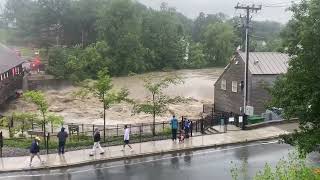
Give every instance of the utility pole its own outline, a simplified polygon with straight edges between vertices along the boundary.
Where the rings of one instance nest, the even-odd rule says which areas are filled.
[[[249,59],[250,44],[249,37],[249,30],[250,16],[250,12],[252,12],[253,13],[258,11],[261,10],[262,6],[261,5],[257,7],[253,4],[252,6],[246,5],[241,5],[240,7],[239,2],[235,8],[236,9],[241,9],[246,11],[246,22],[245,26],[246,30],[246,44],[245,49],[246,53],[245,70],[245,79],[244,83],[245,87],[244,96],[243,115],[244,113],[242,129],[245,129],[245,126],[247,121],[246,108],[248,104],[248,77]]]

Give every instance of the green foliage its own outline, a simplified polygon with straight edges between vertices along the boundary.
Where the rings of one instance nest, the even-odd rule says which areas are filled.
[[[99,99],[102,104],[103,108],[103,109],[104,131],[105,132],[106,116],[106,109],[111,108],[109,107],[113,104],[119,103],[122,101],[133,102],[128,98],[127,98],[129,94],[128,90],[123,88],[119,91],[116,91],[112,89],[113,86],[111,77],[109,76],[106,70],[104,71],[99,71],[97,77],[99,78],[96,80],[86,80],[82,82],[81,83],[82,89],[74,94],[74,95],[78,96],[85,97],[89,94],[91,94],[95,96]],[[105,133],[104,134],[104,141],[106,140],[105,137]]]
[[[0,119],[0,127],[4,127],[5,128],[9,126],[9,121],[10,121],[8,117],[3,117],[1,118]]]
[[[43,93],[39,91],[29,91],[25,92],[23,96],[25,99],[26,100],[36,105],[38,109],[42,114],[43,116],[47,113],[48,109],[48,104]]]
[[[64,122],[64,118],[61,116],[56,115],[52,114],[48,114],[47,117],[47,121],[50,122],[51,126],[53,127],[57,127],[61,126]]]
[[[85,97],[89,94],[91,94],[97,97],[103,104],[105,109],[110,108],[110,105],[117,103],[119,103],[122,101],[131,101],[126,97],[130,94],[129,93],[127,89],[122,89],[119,91],[115,91],[111,88],[113,88],[112,81],[111,77],[107,74],[107,71],[99,71],[98,74],[98,80],[86,80],[80,83],[80,86],[83,88],[76,92],[75,91],[75,96],[84,98]]]
[[[27,130],[31,129],[33,121],[34,122],[36,123],[38,120],[38,115],[33,113],[14,113],[13,112],[12,117],[14,120],[14,127],[11,129],[14,131],[14,135],[17,132],[21,132],[23,136],[25,131],[26,133],[26,129]]]
[[[319,50],[320,46],[320,24],[318,20],[320,17],[320,9],[315,7],[320,7],[320,2],[316,0],[309,1],[303,1],[299,4],[295,4],[291,9],[294,15],[287,28],[284,34],[284,43],[288,52],[291,57],[288,72],[276,82],[274,87],[271,91],[272,97],[273,95],[271,106],[283,108],[286,118],[299,118],[300,130],[289,138],[289,142],[299,148],[300,153],[305,154],[310,152],[316,150],[320,142],[320,98],[319,100],[320,92],[320,79],[319,74],[320,60],[319,62],[320,52]]]
[[[68,77],[68,70],[66,66],[69,54],[65,48],[55,47],[56,48],[51,48],[48,55],[49,65],[47,68],[47,72],[55,76],[56,78],[61,79]]]
[[[210,65],[224,65],[228,62],[234,51],[233,45],[234,37],[234,33],[232,28],[229,24],[223,23],[216,23],[214,24],[210,24],[207,28],[205,32],[204,36],[206,40],[204,43],[206,55],[207,60]]]
[[[153,135],[155,135],[155,120],[156,116],[161,114],[167,111],[167,105],[171,102],[172,102],[171,98],[165,95],[164,96],[163,90],[167,88],[169,86],[173,84],[178,84],[184,82],[178,77],[168,77],[161,79],[159,81],[155,81],[149,80],[152,78],[147,78],[143,81],[145,81],[144,87],[145,85],[145,89],[149,92],[151,96],[146,102],[142,103],[135,103],[134,106],[133,110],[135,113],[139,113],[143,112],[147,114],[152,114],[153,116]]]
[[[189,68],[198,68],[207,67],[205,66],[209,63],[206,60],[204,51],[203,50],[203,45],[200,43],[192,43],[190,46],[188,60],[187,58],[186,67]]]
[[[312,167],[310,167],[306,164],[305,159],[301,159],[296,152],[290,152],[288,156],[288,159],[281,159],[277,164],[275,168],[272,167],[268,164],[264,165],[266,166],[256,174],[253,179],[256,180],[318,180],[320,179],[320,175],[315,173]],[[232,163],[233,167],[231,169],[231,174],[233,179],[236,180],[240,179],[241,175],[241,173],[245,173],[238,170],[243,168],[239,168],[234,164]],[[248,178],[243,178],[246,179]]]
[[[37,0],[38,1],[28,0],[22,2],[18,0],[9,0],[6,4],[3,16],[7,23],[16,28],[6,27],[14,39],[22,44],[29,44],[45,49],[45,61],[48,57],[47,72],[61,79],[70,79],[77,82],[87,79],[97,79],[97,72],[108,69],[111,76],[160,70],[188,68],[199,68],[211,66],[221,66],[226,64],[238,46],[243,44],[243,29],[235,29],[239,26],[240,18],[229,19],[224,13],[210,14],[202,13],[193,21],[180,13],[165,3],[157,10],[150,9],[136,1],[128,0]],[[278,48],[282,43],[278,35],[282,26],[278,23],[266,21],[267,22],[254,22],[255,28],[253,32],[255,36],[263,36],[263,40],[259,39],[251,41],[255,44],[252,50],[261,51],[281,50]]]

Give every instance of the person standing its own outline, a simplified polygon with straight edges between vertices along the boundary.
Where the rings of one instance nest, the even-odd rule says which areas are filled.
[[[130,130],[127,126],[126,124],[124,127],[124,143],[122,151],[126,150],[125,149],[126,144],[130,149],[130,151],[133,151],[132,145],[131,147],[129,140],[130,140]]]
[[[184,126],[185,134],[185,138],[189,138],[189,132],[190,126],[189,119],[188,121],[185,117],[184,122]]]
[[[189,120],[190,121],[189,123],[189,127],[190,129],[189,128],[191,138],[193,135],[193,122]]]
[[[33,158],[35,157],[33,156],[37,156],[41,163],[43,163],[43,160],[42,162],[41,158],[39,154],[40,150],[39,142],[40,144],[40,139],[39,137],[35,137],[33,141],[32,142],[30,149],[30,161],[29,166],[31,166]]]
[[[57,134],[58,140],[59,141],[58,144],[58,154],[61,155],[59,154],[64,154],[65,145],[66,143],[66,139],[68,138],[68,134],[69,133],[65,132],[65,128],[63,127],[62,127],[60,132]]]
[[[174,114],[173,117],[170,122],[171,126],[172,134],[172,141],[176,141],[177,137],[178,124],[178,120],[174,117],[176,116]]]
[[[93,156],[96,151],[96,148],[99,148],[100,150],[100,154],[104,154],[104,151],[100,144],[101,139],[100,132],[98,128],[96,128],[94,134],[94,143],[93,148],[90,154],[90,156]]]

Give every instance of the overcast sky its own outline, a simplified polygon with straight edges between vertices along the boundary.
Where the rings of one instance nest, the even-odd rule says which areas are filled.
[[[241,12],[243,15],[244,11],[240,10],[235,11],[235,7],[239,1],[240,4],[248,4],[252,5],[254,3],[257,5],[263,5],[262,10],[253,16],[253,20],[270,20],[277,21],[282,23],[286,23],[291,17],[291,13],[285,10],[290,7],[291,1],[295,1],[296,2],[300,0],[137,0],[138,1],[152,8],[159,9],[162,2],[166,2],[170,7],[174,7],[180,12],[189,17],[193,19],[197,17],[200,12],[203,12],[207,14],[212,14],[222,12],[232,17],[235,15],[239,16]]]
[[[177,10],[190,18],[194,19],[198,16],[201,11],[207,14],[212,14],[222,12],[232,17],[236,15],[239,16],[241,12],[243,15],[244,11],[240,10],[235,11],[235,7],[238,2],[241,4],[251,4],[255,3],[257,5],[263,5],[262,10],[253,16],[253,20],[270,20],[277,21],[282,23],[286,23],[291,17],[291,13],[285,10],[290,7],[291,1],[297,2],[301,0],[136,0],[154,9],[159,9],[162,2],[168,3],[170,7],[175,7]],[[5,0],[0,0],[0,4],[4,4]]]

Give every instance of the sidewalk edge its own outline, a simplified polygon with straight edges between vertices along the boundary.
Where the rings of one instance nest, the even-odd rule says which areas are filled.
[[[0,174],[9,173],[28,171],[50,170],[52,170],[62,168],[69,168],[83,166],[95,164],[100,163],[119,161],[123,160],[147,157],[159,155],[163,155],[172,153],[176,153],[189,151],[202,150],[206,149],[222,147],[226,146],[237,145],[245,143],[249,143],[261,141],[268,141],[277,139],[281,136],[280,135],[278,136],[273,136],[262,138],[261,138],[250,140],[239,141],[230,143],[220,144],[215,144],[207,145],[192,147],[177,149],[170,150],[166,151],[160,151],[149,153],[137,154],[126,156],[110,158],[105,158],[94,160],[84,161],[76,163],[68,164],[64,165],[44,166],[31,168],[27,168],[10,170],[0,170]]]

